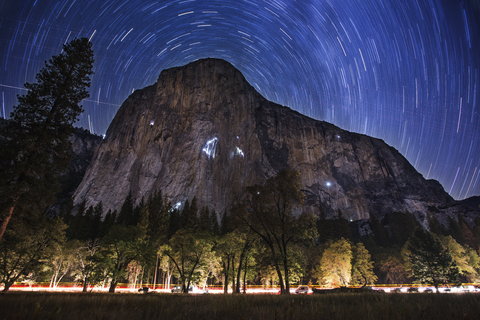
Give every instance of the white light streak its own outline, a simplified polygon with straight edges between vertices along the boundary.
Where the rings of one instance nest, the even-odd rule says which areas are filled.
[[[202,151],[206,153],[209,159],[211,158],[209,157],[215,158],[216,147],[218,139],[219,138],[215,137],[212,139],[207,141]]]
[[[95,34],[96,32],[96,30],[94,30],[94,31],[90,37],[89,40],[90,42],[91,40]]]
[[[244,157],[244,153],[237,145],[235,152],[235,154],[240,156],[243,157]]]
[[[344,48],[341,42],[341,41],[337,35],[337,39],[342,49],[345,56],[346,56],[346,53]]]
[[[459,128],[461,119],[462,107],[462,98],[460,98],[460,106],[459,115],[457,127],[457,132],[456,130],[457,134],[459,132]]]
[[[178,14],[178,16],[181,16],[194,13],[194,11],[189,11],[187,12],[186,12]]]
[[[363,55],[360,48],[359,49],[359,50],[362,60],[364,66],[364,70],[367,71],[366,68],[366,66]]]
[[[122,38],[120,41],[120,42],[124,42],[123,41],[133,29],[132,27]]]

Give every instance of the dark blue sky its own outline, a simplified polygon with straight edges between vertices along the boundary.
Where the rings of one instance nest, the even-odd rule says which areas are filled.
[[[86,110],[78,124],[98,134],[104,133],[119,107],[132,91],[154,83],[162,69],[183,65],[201,58],[210,57],[222,58],[232,63],[263,96],[314,118],[331,122],[344,129],[380,138],[397,149],[427,178],[437,179],[453,197],[459,199],[480,194],[480,23],[480,0],[296,0],[226,0],[220,1],[88,0],[3,0],[0,4],[0,85],[1,117],[8,117],[25,82],[34,82],[36,74],[51,56],[60,52],[62,44],[76,37],[87,37],[91,39],[95,53],[95,74],[92,80],[91,96],[84,104]]]

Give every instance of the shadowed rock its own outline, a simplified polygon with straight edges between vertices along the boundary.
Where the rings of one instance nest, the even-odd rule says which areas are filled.
[[[420,221],[424,221],[428,208],[437,208],[435,214],[454,214],[465,207],[450,209],[457,204],[437,182],[425,180],[399,152],[379,139],[343,130],[329,123],[312,119],[290,109],[268,101],[259,94],[230,63],[216,59],[202,59],[184,66],[162,71],[156,84],[134,92],[122,105],[112,122],[103,141],[97,149],[82,182],[74,194],[76,205],[85,199],[88,207],[102,201],[105,209],[119,209],[130,191],[137,203],[156,190],[161,190],[174,203],[181,203],[196,196],[199,207],[206,205],[218,213],[227,210],[245,186],[260,184],[283,169],[290,168],[300,171],[306,205],[298,210],[322,210],[327,218],[336,216],[341,209],[343,217],[353,220],[368,219],[372,214],[382,218],[387,212],[406,211],[415,214]]]

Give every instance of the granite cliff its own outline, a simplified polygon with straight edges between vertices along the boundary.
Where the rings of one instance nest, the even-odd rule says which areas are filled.
[[[291,168],[300,172],[306,198],[304,210],[321,210],[329,217],[334,217],[340,209],[343,216],[351,220],[367,219],[372,215],[379,217],[394,211],[409,211],[423,222],[427,213],[455,215],[466,210],[476,215],[477,210],[460,205],[447,194],[438,182],[424,179],[399,152],[379,139],[343,130],[329,123],[312,119],[290,109],[266,100],[248,83],[240,72],[227,62],[216,59],[202,59],[184,66],[162,71],[156,84],[134,92],[122,105],[109,127],[105,138],[97,148],[85,175],[74,195],[75,205],[86,199],[87,205],[94,205],[102,200],[105,209],[119,209],[127,195],[131,192],[137,203],[155,190],[160,190],[169,197],[172,203],[181,205],[185,200],[196,196],[199,206],[207,206],[219,213],[227,209],[245,186],[261,183],[284,168]]]
[[[49,212],[53,212],[57,214],[62,211],[62,207],[67,207],[71,205],[70,202],[72,196],[82,180],[93,156],[94,151],[101,141],[102,137],[95,135],[84,129],[77,127],[75,131],[69,139],[72,145],[71,154],[71,159],[68,168],[60,178],[61,180],[61,189],[59,193],[57,193],[55,203],[49,208]]]

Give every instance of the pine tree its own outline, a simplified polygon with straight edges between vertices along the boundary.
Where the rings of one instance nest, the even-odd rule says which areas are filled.
[[[370,227],[372,231],[373,235],[373,238],[377,246],[388,246],[389,242],[388,234],[385,228],[379,220],[373,215],[370,218]]]
[[[433,234],[434,233],[438,235],[438,236],[443,235],[447,235],[447,231],[446,229],[439,221],[434,215],[429,212],[427,212],[427,217],[429,228]]]
[[[170,239],[181,227],[181,218],[180,211],[175,208],[170,210],[168,234],[168,238]]]
[[[220,235],[224,235],[232,231],[230,227],[230,217],[227,212],[226,210],[225,210],[221,218],[220,227]]]
[[[92,231],[92,239],[98,239],[100,236],[102,219],[103,211],[103,203],[100,201],[94,208],[92,220],[92,227],[91,225]]]
[[[353,259],[352,260],[352,280],[353,284],[358,285],[363,283],[364,285],[369,284],[373,285],[378,278],[373,271],[373,266],[374,262],[371,260],[371,256],[369,252],[362,243],[357,243],[356,246],[352,246]]]
[[[198,209],[197,200],[195,196],[194,197],[191,203],[188,217],[187,224],[187,228],[194,230],[197,230],[199,225],[198,214]]]
[[[74,129],[73,125],[83,110],[79,103],[90,95],[86,90],[90,85],[90,76],[93,72],[93,56],[92,45],[87,38],[73,40],[64,46],[61,54],[54,56],[36,76],[37,83],[31,84],[26,82],[25,86],[28,91],[25,95],[18,97],[19,105],[15,107],[6,126],[0,130],[0,196],[0,240],[7,226],[19,203],[41,211],[53,202],[54,196],[59,188],[59,177],[69,164],[71,144],[68,140]]]
[[[215,235],[215,236],[220,234],[220,227],[218,222],[218,218],[216,213],[215,210],[213,210],[210,215],[210,217],[211,223],[210,223],[212,230],[212,234]]]
[[[439,239],[435,237],[429,232],[419,227],[418,227],[412,236],[409,240],[408,249],[410,251],[407,255],[411,264],[413,275],[422,283],[433,284],[438,292],[438,285],[457,281],[459,273],[459,270],[448,249],[443,247],[443,246]]]
[[[130,192],[125,199],[124,203],[123,203],[118,216],[117,220],[117,224],[130,225],[132,225],[133,215],[133,209],[134,211],[133,204],[133,198],[131,192]]]
[[[211,225],[210,222],[211,222],[210,215],[208,208],[209,207],[204,206],[200,212],[199,222],[199,226],[201,231],[210,232],[212,231]]]
[[[113,225],[115,224],[116,216],[116,211],[113,212],[110,210],[109,209],[105,216],[103,222],[101,223],[101,227],[100,231],[99,238],[103,238],[108,232]]]

